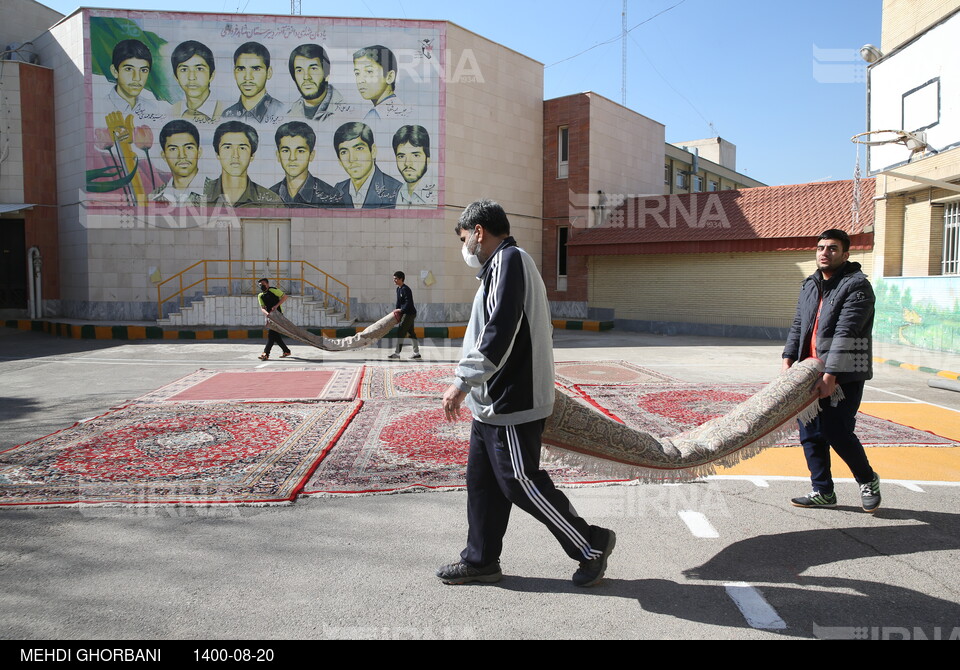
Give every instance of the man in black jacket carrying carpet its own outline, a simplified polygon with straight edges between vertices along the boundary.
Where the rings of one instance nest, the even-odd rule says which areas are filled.
[[[831,446],[850,469],[860,487],[862,508],[873,513],[880,505],[879,478],[871,467],[862,444],[855,434],[856,415],[861,401],[866,380],[872,378],[872,333],[875,299],[874,292],[859,263],[849,263],[850,237],[843,231],[831,228],[819,236],[816,254],[817,270],[802,285],[795,317],[782,356],[784,370],[797,361],[813,357],[824,361],[824,372],[814,391],[820,400],[820,415],[808,424],[800,423],[800,439],[811,475],[812,491],[808,495],[792,499],[792,504],[799,507],[833,507],[837,502],[830,466],[830,450]],[[830,398],[839,385],[844,397],[838,401]]]
[[[399,359],[405,337],[409,336],[413,344],[413,354],[411,358],[415,360],[421,359],[418,340],[415,333],[414,325],[417,314],[412,291],[409,286],[405,284],[405,272],[398,271],[393,274],[397,293],[395,313],[399,322],[395,352],[387,357],[391,359]]]

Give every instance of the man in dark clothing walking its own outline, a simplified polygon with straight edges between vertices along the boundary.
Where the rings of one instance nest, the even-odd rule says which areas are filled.
[[[409,335],[413,344],[413,354],[412,359],[417,360],[421,359],[419,348],[419,342],[415,334],[414,324],[417,311],[414,303],[412,290],[405,283],[405,272],[398,271],[393,274],[397,293],[395,313],[399,313],[400,322],[398,328],[396,350],[387,358],[399,360],[404,338]]]
[[[516,505],[545,525],[568,556],[580,563],[572,579],[576,586],[588,587],[601,581],[616,540],[614,531],[590,525],[577,514],[568,498],[555,487],[548,473],[540,468],[541,439],[546,419],[553,414],[555,396],[552,327],[546,290],[535,263],[510,234],[510,221],[500,205],[486,199],[468,205],[455,228],[462,245],[461,252],[468,266],[479,269],[479,283],[454,380],[441,399],[446,420],[457,421],[464,403],[473,415],[466,472],[468,530],[467,545],[456,562],[441,567],[436,574],[444,584],[493,583],[503,578],[499,560],[512,506]]]
[[[856,419],[866,380],[872,378],[872,333],[875,299],[874,292],[859,263],[849,263],[850,238],[843,230],[831,229],[822,233],[818,240],[816,255],[817,269],[802,285],[796,313],[782,357],[784,371],[796,362],[807,358],[817,358],[824,362],[824,372],[814,391],[820,400],[820,415],[808,424],[800,423],[800,439],[811,475],[812,491],[808,495],[792,499],[792,504],[799,507],[833,507],[837,502],[830,466],[830,450],[831,446],[848,466],[860,487],[862,508],[870,513],[879,508],[881,500],[878,477],[871,467],[862,444],[854,433]],[[838,386],[844,393],[840,401],[830,399]]]
[[[258,296],[258,302],[262,312],[266,316],[275,311],[282,313],[281,305],[286,301],[287,297],[279,288],[271,288],[267,278],[261,278],[258,283],[261,292]],[[260,360],[268,360],[273,344],[278,344],[283,352],[281,358],[290,356],[291,352],[278,332],[268,328],[268,339],[263,354],[259,355]]]

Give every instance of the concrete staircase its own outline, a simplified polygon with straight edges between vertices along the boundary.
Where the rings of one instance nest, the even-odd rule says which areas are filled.
[[[157,320],[157,325],[163,327],[193,326],[250,327],[263,327],[265,319],[255,295],[239,296],[208,295],[175,313],[171,313],[166,319]],[[324,308],[322,300],[318,300],[308,296],[297,296],[289,295],[282,307],[283,314],[294,323],[304,328],[337,328],[351,326],[355,320],[346,318],[339,303],[331,302],[332,307]]]

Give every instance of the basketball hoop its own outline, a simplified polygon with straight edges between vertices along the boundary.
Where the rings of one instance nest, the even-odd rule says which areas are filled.
[[[857,144],[872,146],[878,146],[896,143],[903,145],[914,153],[925,150],[928,147],[925,133],[914,133],[902,130],[874,130],[858,134],[852,137],[851,141]]]

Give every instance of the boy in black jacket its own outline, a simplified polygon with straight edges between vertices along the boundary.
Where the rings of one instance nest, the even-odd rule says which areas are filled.
[[[397,287],[396,307],[395,312],[399,312],[400,322],[398,328],[396,350],[387,358],[399,360],[404,338],[409,335],[413,344],[413,354],[412,359],[417,360],[421,359],[419,348],[419,342],[415,334],[414,324],[417,313],[413,298],[412,290],[405,283],[405,273],[397,270],[394,274],[394,282]]]

